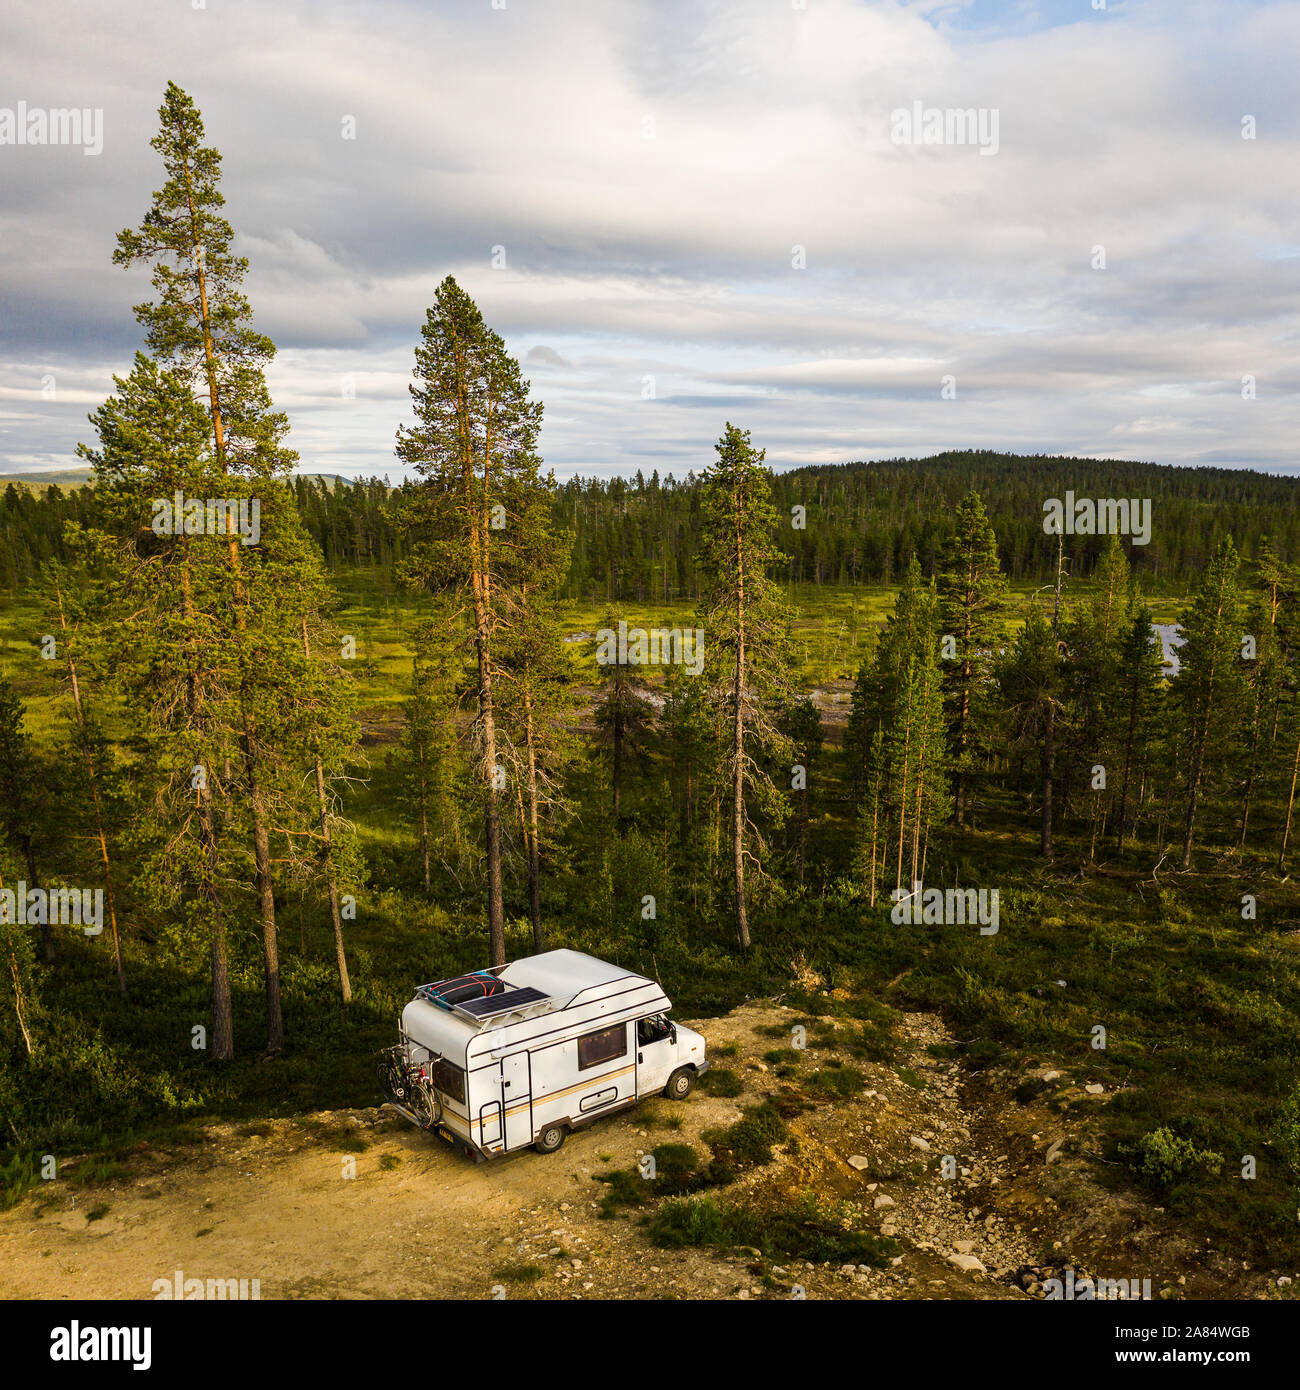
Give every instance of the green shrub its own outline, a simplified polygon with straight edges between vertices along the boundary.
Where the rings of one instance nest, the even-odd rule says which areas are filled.
[[[1134,1169],[1156,1187],[1165,1188],[1187,1177],[1199,1168],[1212,1176],[1219,1174],[1224,1161],[1222,1154],[1198,1148],[1192,1141],[1180,1137],[1167,1127],[1161,1127],[1144,1135],[1134,1144],[1120,1146],[1120,1153],[1127,1158]]]
[[[894,1241],[867,1233],[846,1230],[822,1216],[811,1200],[773,1211],[750,1212],[708,1196],[664,1202],[649,1223],[649,1238],[660,1247],[747,1245],[759,1249],[768,1258],[801,1259],[819,1263],[848,1263],[882,1266],[899,1251]]]
[[[1293,1174],[1300,1177],[1300,1082],[1283,1102],[1275,1128],[1275,1142],[1285,1161]]]
[[[861,1091],[865,1085],[865,1076],[855,1068],[829,1064],[826,1069],[816,1071],[808,1078],[806,1084],[809,1089],[829,1098],[846,1098]]]
[[[788,1136],[788,1126],[776,1107],[770,1101],[743,1111],[741,1118],[724,1129],[707,1131],[703,1137],[710,1145],[716,1159],[720,1159],[737,1169],[766,1164],[772,1160],[772,1147]]]
[[[700,1075],[698,1083],[701,1089],[710,1094],[722,1097],[734,1097],[742,1094],[743,1086],[738,1074],[728,1069],[712,1069]]]
[[[607,1185],[607,1191],[601,1201],[601,1217],[605,1220],[617,1215],[619,1207],[643,1205],[652,1198],[667,1196],[675,1197],[699,1191],[717,1181],[710,1164],[704,1163],[694,1148],[685,1144],[663,1144],[651,1151],[655,1167],[654,1178],[644,1178],[639,1169],[622,1169],[596,1175],[594,1179]]]
[[[69,1181],[77,1185],[84,1186],[105,1183],[131,1177],[130,1169],[105,1154],[98,1154],[83,1159],[77,1166]]]
[[[16,1205],[27,1191],[38,1181],[38,1170],[36,1157],[15,1153],[8,1162],[0,1165],[0,1211],[7,1210]]]

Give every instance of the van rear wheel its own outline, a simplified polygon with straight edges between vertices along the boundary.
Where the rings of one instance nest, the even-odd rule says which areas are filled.
[[[683,1067],[672,1073],[663,1093],[668,1097],[677,1100],[685,1099],[690,1093],[694,1087],[696,1077],[693,1069],[689,1067]]]
[[[567,1131],[564,1125],[558,1123],[545,1126],[538,1135],[534,1144],[536,1151],[545,1154],[553,1153],[562,1147],[566,1137]]]

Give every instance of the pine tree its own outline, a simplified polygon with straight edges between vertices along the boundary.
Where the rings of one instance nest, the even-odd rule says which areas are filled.
[[[42,584],[46,609],[58,631],[58,647],[73,709],[77,746],[83,766],[92,811],[120,996],[128,997],[117,913],[117,902],[109,840],[107,792],[109,757],[108,743],[90,711],[84,687],[87,673],[85,650],[88,625],[93,618],[87,606],[95,591],[93,569],[84,563],[70,573],[59,560],[52,559],[43,567]]]
[[[347,780],[354,766],[361,761],[353,682],[342,660],[327,654],[341,651],[341,633],[324,615],[333,601],[322,561],[285,489],[279,488],[281,525],[274,532],[265,565],[256,572],[256,588],[269,596],[259,607],[259,617],[274,634],[297,631],[302,647],[285,645],[277,669],[289,683],[279,709],[265,712],[258,722],[264,731],[274,727],[278,745],[291,751],[277,760],[290,863],[306,878],[317,877],[323,884],[328,902],[342,1002],[351,1003],[352,995],[342,924],[341,885],[348,873],[358,872],[355,838],[339,811],[336,785]],[[305,798],[299,771],[302,763],[308,776]]]
[[[974,767],[976,748],[975,707],[977,695],[985,679],[991,658],[1003,636],[1007,586],[999,561],[996,538],[978,493],[971,491],[956,509],[954,534],[941,550],[936,578],[940,627],[955,639],[955,654],[951,663],[945,662],[945,683],[953,763],[954,816],[958,825],[964,824],[969,780]]]
[[[1272,725],[1280,700],[1284,677],[1283,655],[1271,606],[1264,595],[1256,595],[1247,612],[1245,635],[1253,639],[1255,646],[1253,658],[1241,660],[1241,679],[1244,707],[1234,762],[1242,771],[1239,846],[1244,847],[1259,782],[1267,770],[1266,751],[1272,741]]]
[[[1179,616],[1184,642],[1179,652],[1179,671],[1172,684],[1171,696],[1176,715],[1186,799],[1185,805],[1182,868],[1190,869],[1197,817],[1205,790],[1209,767],[1222,750],[1240,712],[1242,685],[1239,663],[1242,632],[1238,580],[1239,558],[1230,538],[1224,538],[1207,566],[1191,608]]]
[[[531,577],[519,583],[517,600],[508,611],[506,639],[501,648],[504,679],[502,706],[503,721],[514,750],[521,830],[526,856],[530,912],[536,953],[545,950],[541,910],[541,869],[544,842],[550,841],[551,828],[569,813],[561,783],[563,768],[572,756],[572,739],[566,731],[575,711],[559,616],[552,596],[569,564],[571,535],[556,536],[549,523],[550,492],[539,489],[528,498],[518,523],[519,546],[532,545]]]
[[[1090,829],[1089,862],[1095,858],[1096,844],[1110,805],[1113,784],[1111,772],[1119,755],[1116,745],[1116,725],[1110,714],[1120,680],[1120,664],[1124,635],[1124,613],[1129,578],[1127,561],[1114,535],[1098,569],[1097,583],[1089,600],[1077,606],[1062,627],[1063,683],[1062,732],[1069,759],[1064,780],[1067,790],[1077,779],[1085,785]],[[1105,785],[1096,786],[1098,767]]]
[[[197,403],[184,376],[138,354],[130,377],[115,379],[116,391],[93,416],[100,446],[78,449],[94,468],[97,495],[107,533],[105,563],[112,563],[97,617],[106,660],[136,726],[137,764],[154,782],[140,797],[158,846],[139,874],[143,890],[168,907],[179,908],[210,946],[213,1002],[212,1057],[224,1061],[233,1056],[228,925],[234,912],[229,885],[237,871],[225,831],[231,779],[226,775],[242,726],[237,628],[224,548],[210,537],[180,533],[157,535],[149,526],[153,500],[180,492],[189,497],[208,497],[217,474],[209,418]]]
[[[789,694],[789,612],[780,588],[768,575],[782,557],[771,538],[776,525],[769,474],[763,466],[765,451],[754,449],[749,434],[728,423],[716,447],[718,457],[703,476],[699,562],[706,584],[697,624],[705,630],[711,701],[728,725],[721,767],[730,791],[732,869],[738,939],[745,951],[750,945],[745,867],[752,862],[761,875],[765,845],[751,813],[761,810],[774,822],[784,819],[787,803],[755,756],[761,748],[784,755],[789,746],[772,719],[772,703]]]
[[[1005,719],[1008,745],[1022,755],[1036,748],[1039,754],[1040,782],[1044,789],[1050,787],[1053,750],[1049,738],[1062,695],[1062,673],[1056,636],[1038,605],[1033,604],[1013,645],[995,664],[996,678]],[[1039,849],[1050,854],[1050,817],[1043,818]]]
[[[170,81],[159,109],[160,131],[151,144],[162,158],[167,177],[138,228],[121,231],[113,261],[126,268],[140,262],[151,265],[156,301],[136,306],[136,318],[146,327],[146,344],[158,359],[170,362],[203,392],[208,403],[216,471],[264,484],[289,472],[297,458],[283,443],[288,421],[272,409],[264,373],[275,352],[274,344],[251,327],[251,309],[241,287],[249,262],[232,254],[233,229],[221,212],[225,200],[220,191],[221,155],[204,142],[204,123],[191,98]],[[260,755],[269,742],[257,725],[253,696],[246,684],[241,691],[240,757],[254,852],[266,978],[268,1054],[282,1051],[283,1033],[266,778]],[[233,518],[227,515],[226,526],[230,579],[241,638],[253,608],[246,569]],[[243,663],[246,672],[262,655],[256,652]]]
[[[443,630],[437,622],[417,631],[409,699],[402,706],[405,717],[401,757],[412,800],[426,898],[432,894],[433,820],[436,811],[440,826],[440,851],[444,857],[447,852],[447,824],[450,775],[455,742],[451,716],[453,674],[449,669],[452,654],[436,645],[436,635]]]
[[[441,284],[425,320],[411,392],[417,423],[399,429],[397,455],[419,475],[423,485],[411,491],[407,516],[419,537],[403,569],[408,579],[432,590],[464,594],[477,670],[477,731],[481,747],[480,774],[484,809],[490,959],[493,966],[505,963],[501,820],[502,768],[499,764],[495,682],[499,674],[494,649],[505,606],[527,578],[534,537],[511,529],[540,487],[536,443],[542,412],[541,403],[528,400],[528,385],[497,334],[488,329],[472,300],[449,275]]]
[[[812,778],[814,765],[819,761],[825,736],[825,730],[821,715],[811,697],[802,697],[788,706],[783,713],[782,730],[791,743],[796,766],[803,773],[798,778],[798,798],[796,866],[797,880],[800,886],[804,885],[808,826],[809,822],[809,784]]]
[[[934,583],[923,579],[916,555],[912,556],[877,650],[869,784],[873,863],[876,837],[884,835],[879,869],[886,873],[892,852],[895,888],[921,877],[930,831],[937,817],[952,810],[948,784],[949,762],[938,655],[938,599]]]
[[[622,828],[622,796],[627,762],[641,753],[655,724],[656,715],[648,681],[640,672],[640,667],[623,658],[623,653],[615,651],[613,660],[604,659],[604,654],[598,648],[597,657],[601,691],[597,698],[593,713],[598,745],[609,749],[613,823],[616,829]],[[602,631],[611,634],[617,630],[617,619],[610,613],[604,620]],[[607,639],[605,645],[615,645]]]
[[[867,753],[864,794],[858,810],[855,866],[860,876],[867,880],[869,905],[875,905],[878,890],[879,870],[883,868],[881,848],[885,830],[884,818],[887,812],[884,802],[885,790],[883,786],[885,771],[884,736],[882,730],[876,729],[871,738]]]
[[[1120,796],[1117,817],[1117,853],[1122,855],[1130,821],[1129,815],[1134,781],[1144,778],[1163,712],[1163,663],[1161,646],[1148,608],[1142,606],[1133,614],[1122,642],[1115,706],[1117,736],[1122,737]]]
[[[875,658],[876,654],[874,639],[871,649],[859,665],[850,697],[850,706],[844,735],[843,752],[846,764],[847,777],[855,802],[860,802],[870,780],[872,739],[876,724],[876,697],[878,675]]]
[[[11,917],[7,902],[0,896],[0,998],[5,1006],[0,1012],[0,1056],[7,1056],[20,1039],[28,1058],[36,1051],[35,1018],[38,1011],[38,966],[30,937],[19,922],[16,907]],[[0,827],[0,893],[7,891],[16,895],[17,868],[3,832]],[[5,1114],[15,1138],[21,1147],[23,1140],[14,1125],[13,1115],[17,1114],[19,1095],[6,1095],[7,1075],[0,1068],[0,1110]],[[0,718],[8,717],[0,708]]]
[[[0,785],[5,791],[0,797],[0,827],[21,857],[27,890],[42,888],[43,882],[38,863],[38,849],[48,832],[53,812],[49,792],[51,771],[24,727],[25,709],[11,682],[0,672]],[[41,922],[42,949],[46,962],[54,959],[52,927],[47,913]]]

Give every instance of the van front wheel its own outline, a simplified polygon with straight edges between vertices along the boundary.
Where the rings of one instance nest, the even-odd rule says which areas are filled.
[[[545,1127],[537,1136],[534,1146],[539,1153],[547,1154],[555,1152],[562,1147],[567,1133],[566,1128],[561,1124],[556,1123]]]
[[[677,1100],[685,1099],[695,1086],[695,1071],[689,1067],[683,1067],[672,1073],[663,1093],[669,1098]]]

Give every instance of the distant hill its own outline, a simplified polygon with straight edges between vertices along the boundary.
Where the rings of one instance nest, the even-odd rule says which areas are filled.
[[[89,469],[41,470],[26,472],[8,472],[0,471],[0,487],[6,486],[10,483],[23,484],[36,488],[43,489],[53,484],[62,487],[76,487],[84,485],[90,481],[91,473]]]
[[[91,480],[91,471],[85,468],[75,469],[41,470],[22,472],[9,472],[0,470],[0,488],[12,483],[25,485],[33,489],[42,490],[53,484],[62,488],[73,488],[87,485]],[[323,481],[331,485],[338,481],[350,486],[355,480],[333,474],[304,473],[293,476]]]

